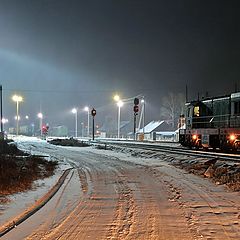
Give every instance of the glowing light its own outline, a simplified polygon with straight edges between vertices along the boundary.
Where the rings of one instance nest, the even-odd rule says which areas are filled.
[[[89,107],[87,105],[84,109],[84,111],[88,111],[87,112],[89,111]]]
[[[195,133],[192,137],[193,140],[196,140],[197,139],[197,135]]]
[[[113,101],[119,102],[120,100],[120,96],[119,95],[115,95],[113,99],[115,100]]]
[[[4,118],[2,120],[3,125],[4,124],[8,123],[8,119]]]
[[[14,95],[13,94],[12,99],[14,102],[22,102],[23,101],[23,97],[22,96]]]
[[[37,117],[38,115],[38,118],[42,119],[43,118],[43,114],[42,113],[38,113]]]
[[[75,108],[73,108],[72,111],[73,114],[76,114],[77,113],[77,109]]]
[[[230,140],[232,141],[236,140],[236,136],[233,134],[230,135]]]
[[[21,119],[19,115],[17,116],[15,116],[14,119],[16,120],[20,120]]]
[[[27,116],[26,114],[25,119],[27,119],[28,121],[29,117],[28,114]]]
[[[117,102],[117,106],[120,107],[124,106],[123,105],[123,102],[121,100]]]

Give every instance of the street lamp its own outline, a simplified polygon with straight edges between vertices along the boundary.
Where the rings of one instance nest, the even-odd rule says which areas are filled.
[[[115,95],[114,97],[114,101],[118,102],[119,100],[120,102],[120,96],[119,95]]]
[[[120,138],[120,114],[121,114],[120,110],[123,105],[123,103],[120,99],[117,103],[118,109],[118,138]]]
[[[2,121],[3,125],[7,123],[8,123],[8,119],[4,118],[2,118]]]
[[[72,111],[73,114],[75,114],[75,136],[77,139],[77,108],[73,108]]]
[[[119,95],[115,95],[113,98],[116,103],[117,101],[118,111],[118,122],[117,126],[118,126],[117,128],[118,132],[117,136],[119,139],[120,135],[120,114],[121,114],[120,110],[123,105],[123,104],[122,100],[121,100]]]
[[[40,123],[40,133],[42,137],[42,126],[43,124],[42,123],[43,115],[40,111],[37,116],[38,116]]]
[[[16,134],[18,137],[19,129],[19,102],[22,102],[23,100],[22,96],[14,95],[13,94],[12,99],[15,103],[16,101],[16,121],[17,119],[16,124]]]
[[[87,137],[89,137],[89,128],[90,114],[89,108],[87,105],[84,109],[85,112],[86,110],[88,114],[88,118],[87,129]]]

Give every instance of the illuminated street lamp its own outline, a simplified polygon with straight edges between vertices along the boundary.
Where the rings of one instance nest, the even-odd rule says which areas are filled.
[[[120,137],[120,117],[121,111],[120,110],[123,105],[123,103],[120,99],[117,103],[118,109],[118,135],[117,135],[119,139]]]
[[[119,95],[115,95],[113,98],[116,103],[117,101],[118,111],[118,124],[116,125],[118,125],[117,129],[118,127],[118,132],[117,136],[119,139],[120,135],[120,114],[121,114],[120,110],[123,105],[123,102],[121,100]]]
[[[75,136],[77,139],[77,128],[78,130],[77,121],[77,108],[73,108],[72,111],[73,114],[75,114]]]
[[[20,122],[21,119],[20,114],[19,116],[15,116],[14,118],[17,122],[18,119]]]
[[[89,137],[89,128],[90,114],[89,108],[87,105],[84,109],[85,112],[86,110],[88,114],[88,118],[87,129],[87,137]]]
[[[19,129],[19,102],[22,102],[23,100],[22,96],[14,95],[13,94],[12,99],[15,103],[16,101],[16,121],[17,119],[16,124],[16,134],[18,137]]]
[[[120,102],[120,96],[119,95],[115,95],[114,97],[114,101],[118,102],[119,100]]]
[[[8,123],[8,119],[4,118],[2,120],[3,125],[4,124]]]
[[[42,128],[43,122],[42,124],[43,116],[43,115],[40,111],[37,116],[38,116],[40,123],[39,127],[40,125],[40,134],[42,137]]]

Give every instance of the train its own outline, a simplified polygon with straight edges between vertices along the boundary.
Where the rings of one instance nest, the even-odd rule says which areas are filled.
[[[191,148],[200,149],[198,148],[207,149],[216,149],[236,151],[240,151],[240,92],[235,92],[224,96],[212,97],[205,98],[200,100],[196,100],[189,102],[185,103],[186,109],[186,115],[180,117],[184,119],[185,125],[184,129],[179,129],[179,142],[184,146]]]

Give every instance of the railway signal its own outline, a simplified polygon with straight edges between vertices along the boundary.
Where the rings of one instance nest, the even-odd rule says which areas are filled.
[[[92,132],[92,137],[94,141],[94,136],[95,138],[94,133],[95,131],[94,126],[95,122],[94,124],[94,118],[96,114],[96,110],[93,108],[91,111],[91,113],[93,121]]]
[[[136,140],[136,116],[138,115],[139,109],[139,105],[138,107],[139,102],[139,98],[134,98],[134,105],[133,109],[134,113],[134,132],[133,130],[134,134],[134,140]]]
[[[137,105],[135,105],[133,109],[133,110],[135,114],[139,112],[139,106]]]
[[[96,114],[96,110],[94,108],[91,110],[91,114],[94,118]]]
[[[139,98],[134,98],[134,105],[138,105],[139,103]]]

